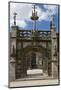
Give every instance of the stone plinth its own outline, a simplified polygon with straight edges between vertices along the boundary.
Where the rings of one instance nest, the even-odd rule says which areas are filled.
[[[33,69],[31,70],[27,70],[27,75],[38,74],[43,74],[43,70],[41,69]]]
[[[43,70],[41,69],[33,69],[31,70],[27,70],[27,77],[30,78],[37,78],[42,76],[43,74]]]

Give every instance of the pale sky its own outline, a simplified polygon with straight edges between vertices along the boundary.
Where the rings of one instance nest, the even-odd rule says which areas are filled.
[[[13,25],[13,13],[16,12],[17,14],[16,22],[19,27],[25,29],[32,29],[32,20],[30,18],[32,14],[32,10],[33,4],[19,3],[10,3],[10,26]],[[38,13],[39,18],[37,22],[37,29],[49,29],[49,24],[51,23],[49,23],[51,19],[51,16],[54,15],[54,20],[55,18],[54,22],[58,30],[58,6],[56,5],[52,5],[40,4],[36,4],[36,10]]]

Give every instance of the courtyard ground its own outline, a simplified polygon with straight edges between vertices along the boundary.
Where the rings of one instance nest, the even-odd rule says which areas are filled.
[[[58,85],[59,83],[58,79],[47,79],[35,80],[24,80],[26,81],[22,80],[18,79],[20,80],[17,80],[10,82],[10,87],[17,87],[30,86],[34,86],[38,85],[36,86],[45,85]]]

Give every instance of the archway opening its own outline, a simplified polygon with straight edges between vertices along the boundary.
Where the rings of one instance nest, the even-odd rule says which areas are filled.
[[[31,69],[33,69],[37,68],[36,63],[36,53],[32,53],[31,58]]]

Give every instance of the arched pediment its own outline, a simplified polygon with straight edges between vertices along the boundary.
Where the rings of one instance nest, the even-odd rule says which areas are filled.
[[[42,45],[38,46],[34,46],[30,45],[31,46],[28,46],[24,48],[23,47],[23,52],[26,54],[30,52],[42,52],[43,54],[47,53],[47,48],[43,47]]]

